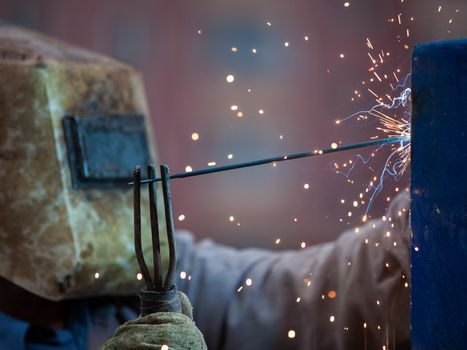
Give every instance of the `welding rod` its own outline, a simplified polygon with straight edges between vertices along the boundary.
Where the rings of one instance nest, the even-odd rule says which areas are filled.
[[[359,143],[344,145],[333,148],[320,149],[310,152],[297,153],[273,157],[246,162],[201,169],[190,172],[179,173],[171,175],[170,179],[184,178],[207,174],[243,168],[267,164],[289,160],[317,156],[349,150],[373,146],[389,144],[407,141],[409,141],[410,138],[403,136],[372,140]],[[141,184],[161,181],[161,178],[153,178],[151,179],[141,180]],[[129,185],[133,185],[135,183],[130,181]]]

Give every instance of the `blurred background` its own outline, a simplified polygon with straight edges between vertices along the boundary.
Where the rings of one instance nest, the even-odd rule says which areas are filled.
[[[364,141],[378,134],[377,123],[353,118],[336,126],[335,121],[376,104],[374,93],[383,97],[410,72],[412,49],[416,42],[467,37],[467,2],[463,0],[438,1],[426,0],[296,0],[292,1],[250,0],[197,1],[111,0],[0,0],[0,20],[34,29],[74,44],[113,56],[137,66],[143,74],[161,160],[170,165],[172,172],[183,172],[187,166],[197,169],[213,164],[220,165],[276,155],[328,147],[333,143],[342,144]],[[174,181],[172,185],[176,228],[188,229],[201,239],[206,237],[239,247],[254,246],[275,249],[293,248],[333,240],[343,231],[361,224],[371,191],[365,192],[374,177],[379,177],[391,147],[384,147],[368,164],[358,163],[348,177],[336,173],[335,164],[342,166],[357,159],[357,152],[350,151],[313,158]],[[403,191],[408,185],[408,173],[396,181],[390,177],[384,181],[384,188],[368,210],[371,217],[381,216],[397,191]],[[388,74],[376,77],[369,67],[381,59],[380,67]],[[375,149],[371,148],[359,152],[366,160]]]

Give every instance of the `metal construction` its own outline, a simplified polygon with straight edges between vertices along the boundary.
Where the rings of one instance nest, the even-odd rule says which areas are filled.
[[[428,43],[417,46],[414,52],[412,90],[413,94],[411,186],[411,219],[413,238],[411,250],[412,312],[412,349],[465,349],[467,342],[467,158],[467,40]]]

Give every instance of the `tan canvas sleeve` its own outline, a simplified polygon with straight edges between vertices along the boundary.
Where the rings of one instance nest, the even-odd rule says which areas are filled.
[[[409,287],[408,282],[409,254],[408,195],[404,193],[394,200],[385,217],[368,222],[356,232],[352,230],[344,233],[334,242],[294,251],[274,252],[255,249],[237,250],[206,241],[195,243],[190,235],[182,234],[178,235],[179,251],[179,272],[184,271],[188,277],[178,281],[179,288],[188,295],[194,307],[194,318],[205,337],[208,347],[214,349],[376,349],[409,348]],[[244,282],[251,278],[250,287]]]

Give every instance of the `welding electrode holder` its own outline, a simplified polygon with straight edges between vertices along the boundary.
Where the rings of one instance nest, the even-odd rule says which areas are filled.
[[[148,184],[148,188],[150,211],[151,232],[153,256],[153,264],[154,276],[152,276],[147,266],[144,256],[142,247],[141,234],[141,167],[136,167],[133,174],[134,180],[134,239],[136,258],[146,286],[142,288],[140,292],[141,306],[141,317],[156,312],[181,312],[181,306],[177,294],[177,289],[173,281],[176,264],[176,257],[174,228],[169,180],[169,171],[167,165],[161,165],[160,167],[162,188],[163,192],[165,218],[167,233],[169,252],[169,264],[167,274],[163,281],[162,272],[160,242],[156,194],[156,183],[152,182]],[[154,165],[148,165],[147,170],[148,179],[152,179],[156,177]]]

